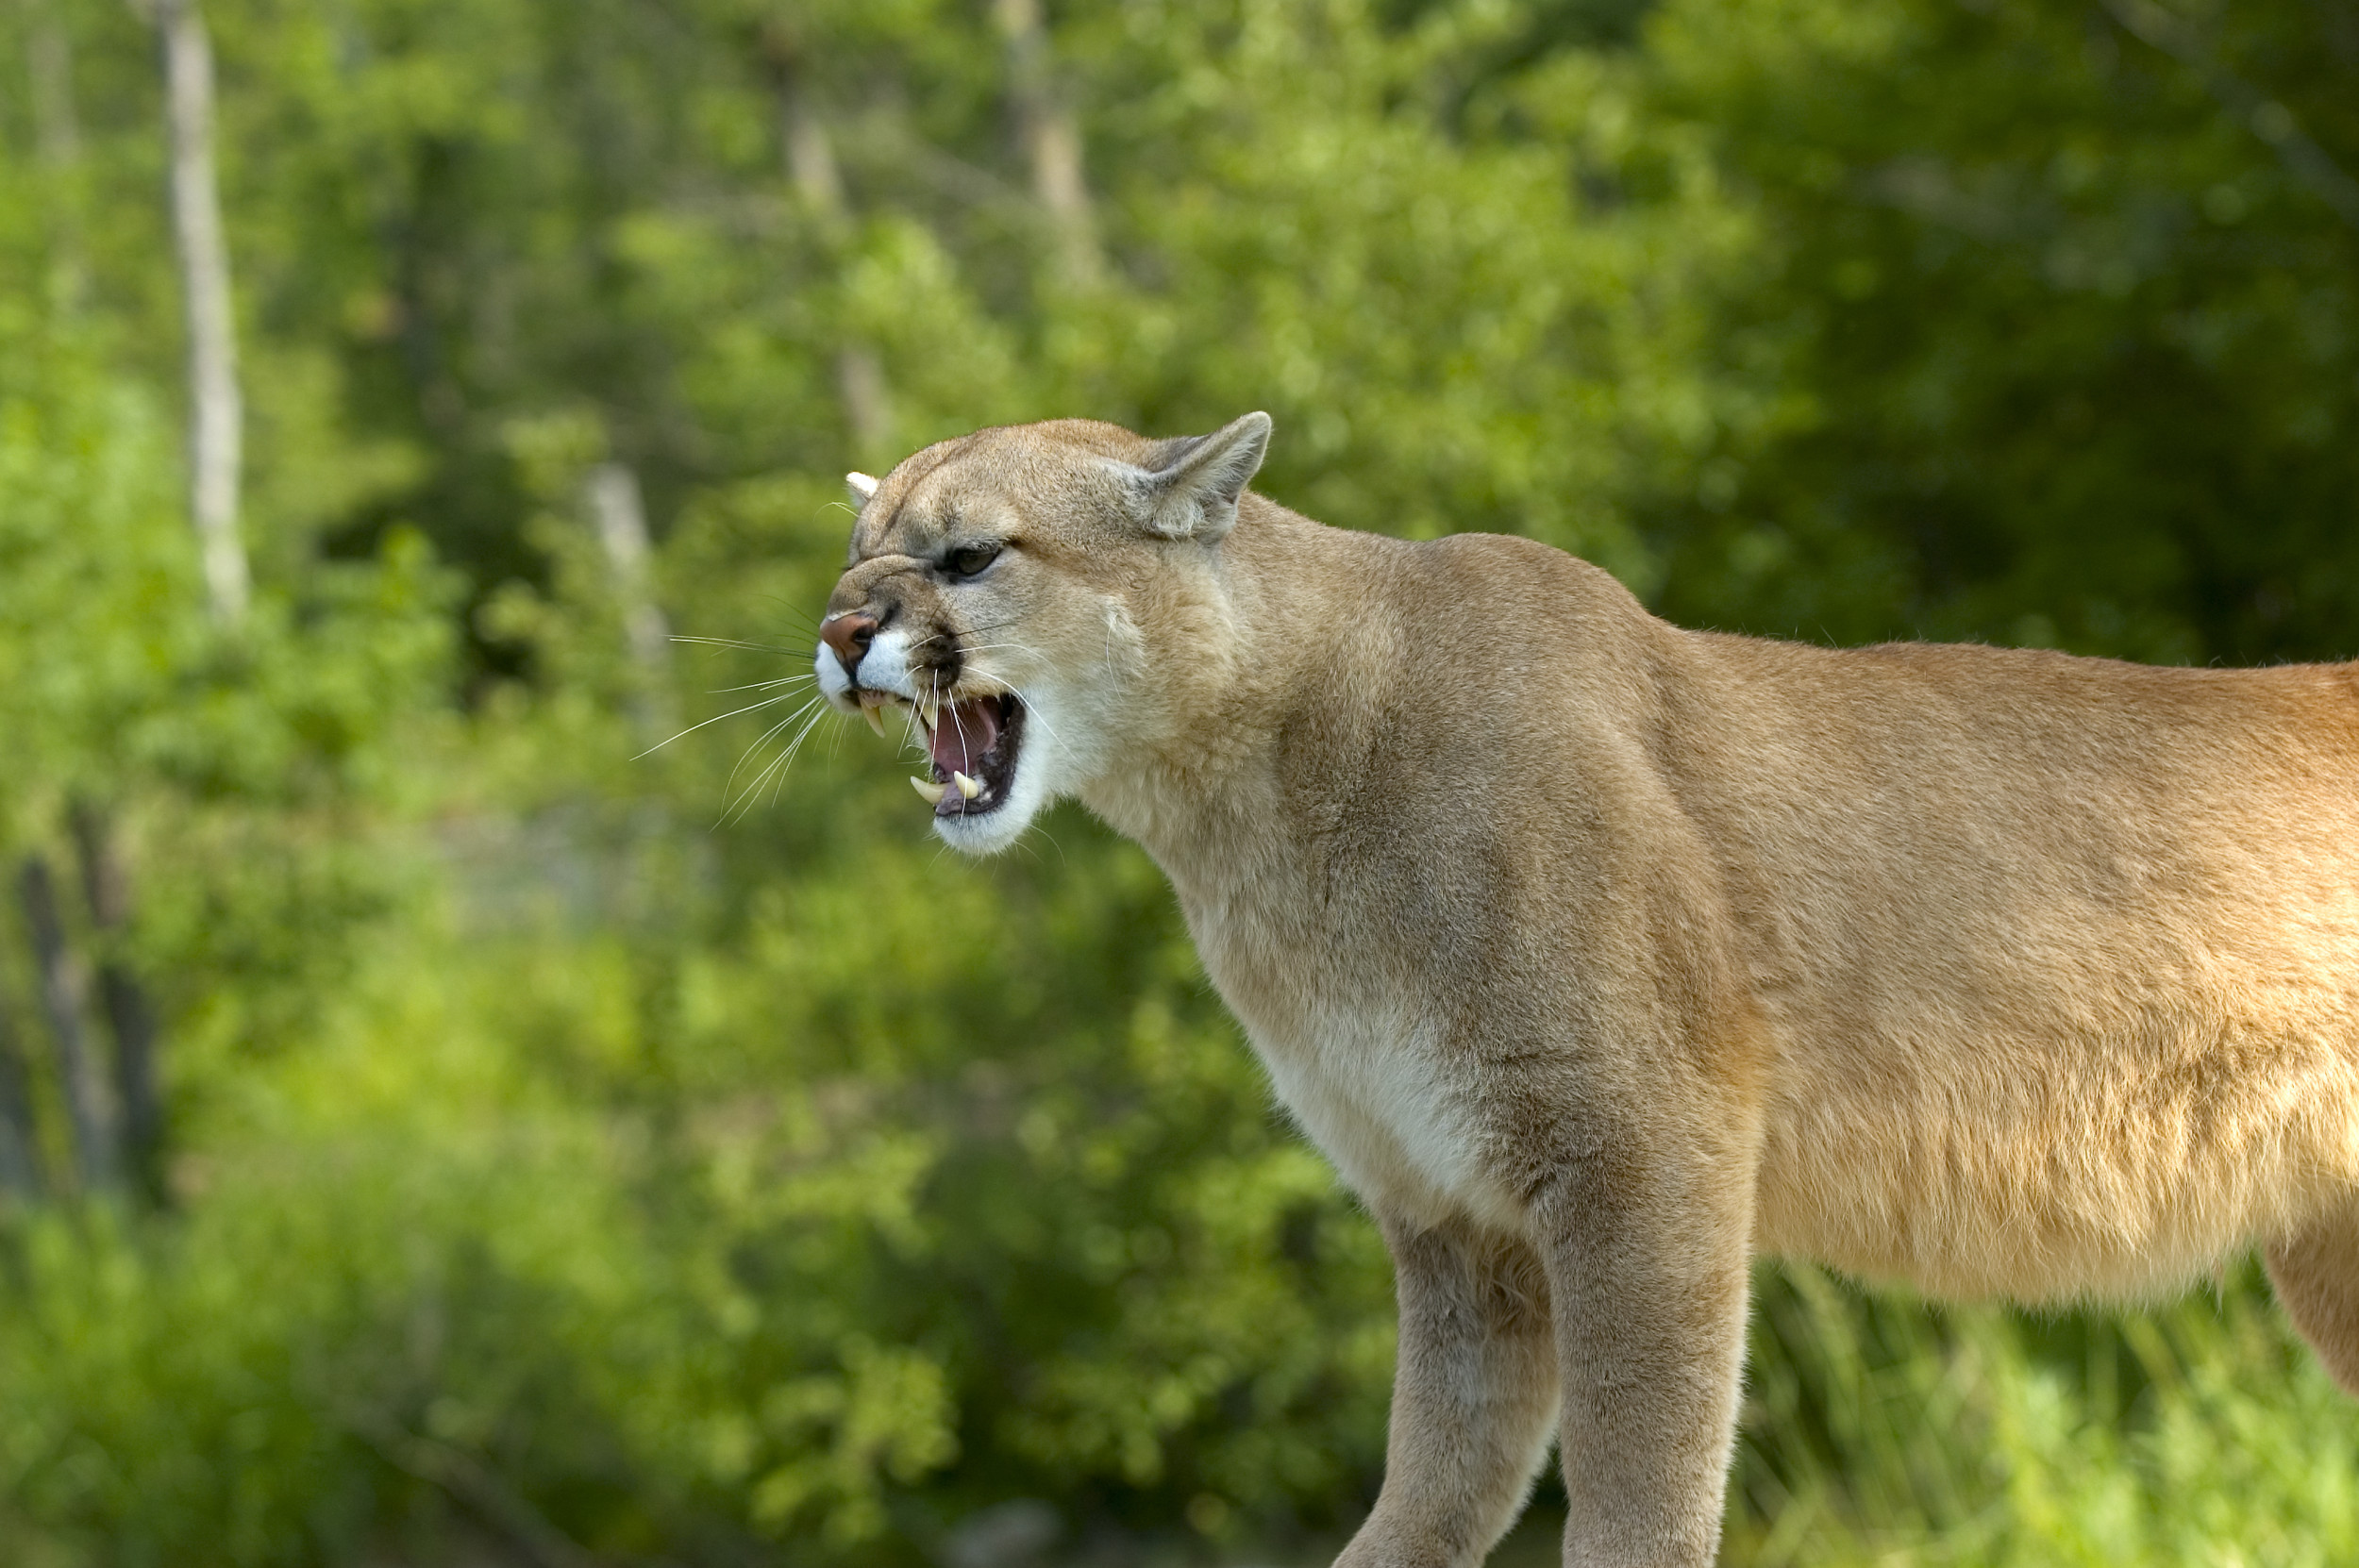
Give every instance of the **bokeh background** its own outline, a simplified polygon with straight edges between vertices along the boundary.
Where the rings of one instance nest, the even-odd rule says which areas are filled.
[[[1322,1562],[1374,1495],[1393,1344],[1387,1266],[1368,1223],[1280,1118],[1145,858],[1071,809],[990,864],[941,854],[887,744],[826,718],[801,746],[809,637],[849,525],[838,477],[980,424],[1079,412],[1169,435],[1270,409],[1265,492],[1335,525],[1411,535],[1505,529],[1587,555],[1678,621],[1822,641],[1969,637],[2165,661],[2256,661],[2359,653],[2359,6],[2329,0],[5,0],[0,36],[0,1561],[11,1565],[640,1564],[974,1568]],[[1729,1563],[2326,1565],[2359,1560],[2359,1420],[2289,1339],[2249,1262],[2132,1315],[1931,1309],[1799,1268],[1762,1269]],[[1562,1497],[1547,1483],[1503,1560],[1546,1561]]]

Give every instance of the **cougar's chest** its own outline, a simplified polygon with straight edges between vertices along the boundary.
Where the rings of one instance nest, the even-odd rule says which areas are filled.
[[[1520,1208],[1490,1175],[1479,1109],[1481,1090],[1463,1054],[1453,1053],[1416,997],[1414,976],[1361,962],[1322,943],[1275,941],[1264,931],[1226,929],[1216,922],[1194,922],[1202,957],[1225,1000],[1241,1021],[1283,1105],[1354,1191],[1369,1203],[1423,1225],[1464,1214],[1502,1228],[1521,1228]]]

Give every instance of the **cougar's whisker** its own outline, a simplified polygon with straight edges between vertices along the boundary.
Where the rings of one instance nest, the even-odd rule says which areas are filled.
[[[770,680],[715,689],[708,689],[708,694],[730,694],[747,691],[767,690],[814,681],[817,677],[813,673],[805,673]]]
[[[816,650],[782,647],[739,640],[673,633],[668,639],[671,642],[705,646],[719,650],[733,650],[785,655],[801,654],[806,657]]]
[[[745,706],[727,713],[720,714],[690,726],[662,741],[635,755],[631,760],[641,759],[684,737],[712,724],[742,715],[787,699],[795,693],[784,692]]]
[[[826,714],[820,712],[811,714],[795,736],[767,766],[752,780],[732,803],[731,815],[725,817],[725,822],[741,821],[749,814],[765,783],[775,778],[782,786],[785,772],[800,745]]]
[[[949,712],[960,738],[961,754],[962,759],[970,762],[974,760],[969,751],[962,722],[959,715],[959,705],[955,703],[950,708]]]
[[[932,642],[947,640],[955,642],[962,638],[979,635],[1018,623],[1021,618],[1008,618],[1001,621],[965,628],[950,629],[934,633],[912,643],[912,649],[925,646]]]
[[[805,725],[805,732],[824,714],[811,711],[818,703],[818,699],[813,699],[770,727],[743,752],[724,785],[725,803],[723,811],[715,826],[725,827],[744,815],[736,809],[745,798],[736,792],[736,780],[748,761],[773,738],[806,714],[811,714]],[[768,777],[769,768],[765,767],[754,785],[747,788],[757,788],[761,778]]]
[[[742,752],[738,760],[725,783],[725,793],[729,790],[749,757],[755,755],[769,740],[820,705],[822,699],[812,697],[764,731]]]
[[[784,781],[793,760],[814,729],[824,715],[815,713],[797,733],[782,753],[772,787],[771,802],[774,806],[782,790]],[[844,729],[840,726],[832,734],[831,739],[840,739]]]

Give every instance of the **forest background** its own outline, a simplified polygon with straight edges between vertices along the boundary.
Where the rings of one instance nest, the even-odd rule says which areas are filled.
[[[1374,1494],[1392,1348],[1388,1271],[1369,1225],[1290,1129],[1205,983],[1154,868],[1072,809],[989,864],[940,855],[887,747],[826,719],[789,769],[811,626],[846,536],[840,476],[980,424],[1079,413],[1177,434],[1267,408],[1279,432],[1258,488],[1331,524],[1401,533],[1518,531],[1589,556],[1680,622],[1833,642],[1963,637],[2167,661],[2250,662],[2359,650],[2359,8],[2337,0],[4,0],[0,61],[0,1560],[14,1564],[940,1564],[1319,1562]],[[1941,1312],[1800,1269],[1763,1269],[1728,1562],[2323,1564],[2359,1560],[2359,1422],[2289,1339],[2249,1264],[2152,1314]],[[1544,1560],[1562,1500],[1547,1484],[1506,1559]]]

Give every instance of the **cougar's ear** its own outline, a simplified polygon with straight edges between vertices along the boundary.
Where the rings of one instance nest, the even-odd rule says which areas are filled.
[[[855,471],[845,475],[847,490],[856,506],[862,506],[875,495],[879,484],[878,479],[865,474]]]
[[[1240,495],[1263,460],[1272,428],[1270,415],[1257,411],[1243,416],[1210,435],[1164,442],[1152,468],[1122,464],[1130,510],[1142,528],[1166,538],[1216,542],[1233,526]]]

